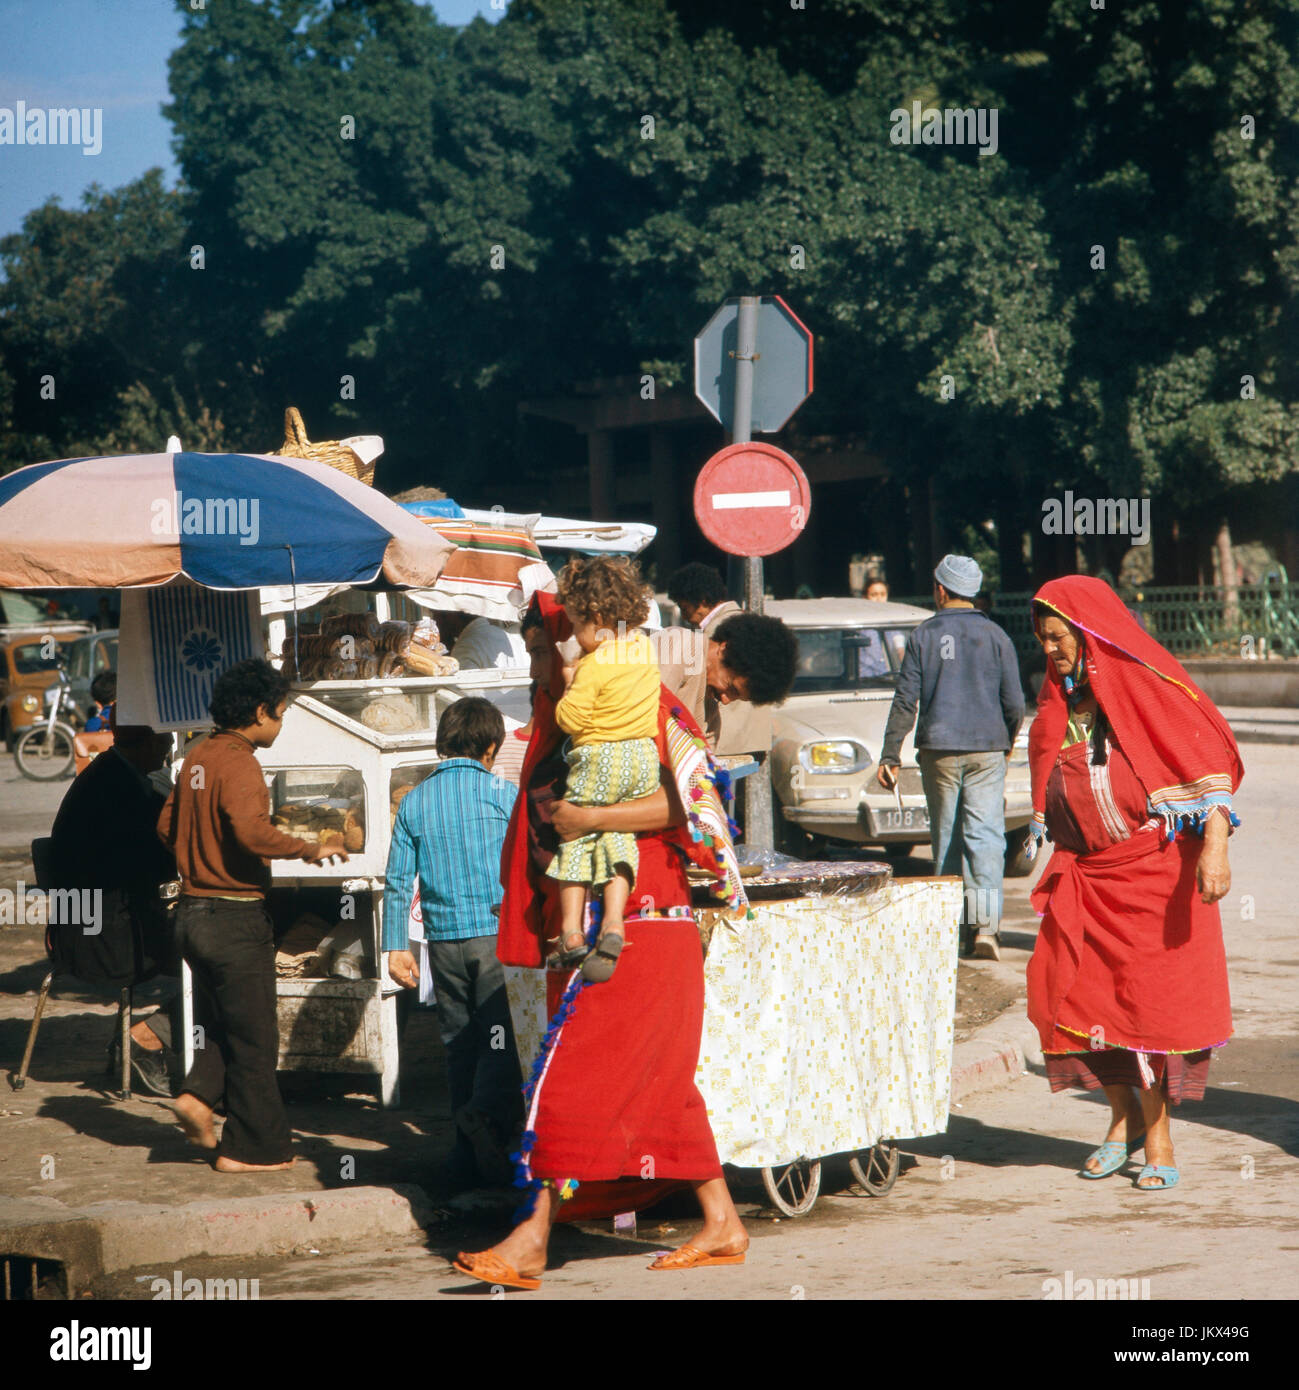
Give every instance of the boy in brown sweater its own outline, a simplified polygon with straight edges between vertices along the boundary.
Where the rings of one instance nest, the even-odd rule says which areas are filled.
[[[197,1015],[205,1031],[174,1109],[191,1143],[216,1151],[215,1168],[223,1172],[267,1171],[291,1166],[290,1131],[276,1079],[278,1036],[272,923],[265,906],[272,858],[296,858],[319,864],[347,855],[285,834],[271,824],[269,793],[254,749],[272,745],[281,728],[290,683],[266,661],[251,659],[235,664],[215,682],[210,707],[217,730],[188,756],[158,821],[158,834],[175,855],[183,887],[176,920],[178,946],[194,975]],[[219,1146],[212,1125],[213,1109],[224,1097],[226,1120]]]

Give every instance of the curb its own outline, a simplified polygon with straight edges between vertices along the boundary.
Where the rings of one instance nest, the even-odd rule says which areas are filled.
[[[954,1047],[951,1096],[953,1104],[979,1091],[1010,1084],[1024,1074],[1029,1063],[1042,1064],[1042,1055],[1037,1029],[1024,1015],[1022,1002],[1012,1006],[973,1036]]]
[[[78,1297],[96,1276],[147,1266],[173,1267],[180,1260],[216,1257],[268,1258],[368,1239],[422,1234],[433,1215],[432,1205],[421,1187],[401,1184],[390,1188],[370,1187],[342,1190],[306,1191],[167,1206],[114,1200],[73,1210],[49,1199],[0,1199],[0,1250],[9,1255],[58,1260],[66,1267],[69,1297]]]
[[[1232,732],[1238,744],[1299,745],[1299,734],[1295,734],[1262,730],[1253,730],[1246,728],[1233,728]]]

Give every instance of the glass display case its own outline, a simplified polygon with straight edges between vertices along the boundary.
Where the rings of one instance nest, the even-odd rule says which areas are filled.
[[[273,822],[289,834],[337,849],[346,860],[318,865],[299,860],[272,860],[272,895],[293,910],[294,897],[329,924],[354,920],[365,935],[365,979],[313,975],[277,979],[281,1042],[280,1069],[377,1075],[384,1105],[398,1102],[395,986],[382,969],[382,917],[388,849],[394,820],[402,798],[437,766],[436,726],[443,709],[466,695],[483,695],[502,708],[508,729],[519,727],[529,717],[528,673],[485,670],[398,682],[322,681],[295,685],[275,744],[256,751],[270,791]]]

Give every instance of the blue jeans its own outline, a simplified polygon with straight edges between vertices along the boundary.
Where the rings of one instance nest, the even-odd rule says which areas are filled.
[[[964,886],[963,926],[990,934],[999,929],[1005,856],[1004,787],[1007,760],[1003,752],[938,753],[930,750],[916,750],[930,819],[932,849],[937,876],[960,875]]]

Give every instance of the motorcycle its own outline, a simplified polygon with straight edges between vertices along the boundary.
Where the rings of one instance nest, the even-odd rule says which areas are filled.
[[[15,744],[14,755],[19,771],[27,778],[38,781],[51,781],[72,775],[75,764],[74,744],[76,729],[71,721],[76,713],[64,664],[60,661],[56,669],[57,684],[48,688],[45,694],[47,712],[43,718],[22,733]]]

